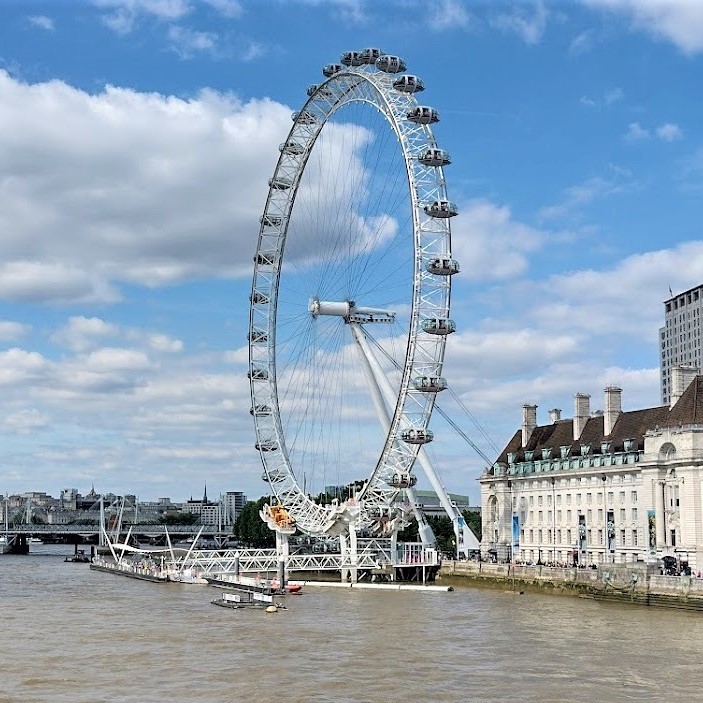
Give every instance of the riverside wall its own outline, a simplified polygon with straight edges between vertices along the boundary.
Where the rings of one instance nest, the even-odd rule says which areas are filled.
[[[599,600],[703,611],[703,580],[692,576],[663,576],[655,566],[643,564],[604,564],[595,569],[568,568],[475,562],[444,561],[439,572],[440,578],[459,584],[499,588],[506,590],[539,592],[572,595]]]

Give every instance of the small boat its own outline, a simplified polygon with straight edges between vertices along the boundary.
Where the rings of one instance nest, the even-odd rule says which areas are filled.
[[[75,554],[68,556],[64,560],[64,562],[69,563],[90,563],[91,560],[89,556],[87,556],[83,550],[77,550]]]
[[[251,591],[236,592],[238,593],[226,592],[222,593],[221,597],[210,601],[214,605],[231,609],[248,608],[265,608],[274,605],[281,607],[274,603],[272,595],[253,592]]]

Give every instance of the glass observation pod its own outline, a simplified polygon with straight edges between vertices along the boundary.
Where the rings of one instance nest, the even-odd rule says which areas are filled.
[[[250,409],[250,414],[253,416],[266,416],[271,415],[271,407],[267,405],[256,405]]]
[[[407,119],[413,123],[422,125],[433,124],[439,122],[439,114],[435,109],[427,106],[418,106],[407,113]]]
[[[457,274],[460,270],[460,265],[456,260],[449,258],[437,258],[428,262],[426,268],[428,272],[436,275],[440,275],[444,276]]]
[[[393,85],[396,90],[407,93],[414,93],[423,91],[425,86],[421,78],[414,75],[403,75],[394,81]]]
[[[456,325],[453,320],[445,318],[427,318],[422,323],[422,328],[424,332],[436,335],[447,335],[456,332]]]
[[[306,93],[311,98],[316,92],[318,97],[329,97],[333,94],[328,88],[322,87],[318,84],[312,84],[308,86]]]
[[[362,59],[361,52],[357,51],[348,51],[343,53],[340,58],[341,63],[346,66],[359,66],[367,62]]]
[[[260,223],[266,226],[271,226],[275,227],[280,225],[282,222],[282,217],[274,215],[264,215],[259,219]]]
[[[332,76],[341,71],[344,67],[340,64],[328,64],[323,67],[322,71],[324,76],[328,78],[332,77]]]
[[[259,252],[255,258],[255,262],[259,265],[274,265],[277,259],[277,252]]]
[[[391,487],[401,489],[410,488],[416,485],[417,479],[415,475],[408,473],[395,473],[388,482]]]
[[[263,471],[261,477],[263,481],[268,482],[277,483],[285,479],[285,473],[279,470],[272,470],[270,475]]]
[[[433,431],[421,429],[416,429],[409,429],[401,431],[401,439],[408,444],[419,445],[426,444],[434,440]]]
[[[268,343],[268,335],[267,331],[258,329],[253,329],[251,333],[250,332],[248,336],[248,340],[253,343]]]
[[[265,369],[257,367],[253,367],[247,374],[250,380],[268,380],[268,371]]]
[[[293,141],[289,141],[279,145],[279,151],[283,153],[295,155],[300,155],[305,152],[305,148],[303,145]]]
[[[427,393],[437,393],[447,389],[448,385],[445,378],[441,377],[421,376],[423,377],[418,377],[413,380],[413,385],[416,390]]]
[[[456,205],[450,201],[446,200],[439,200],[426,204],[423,208],[424,212],[431,217],[440,218],[450,218],[456,216],[458,212]]]
[[[269,296],[261,292],[255,291],[250,297],[250,302],[257,304],[268,304],[269,300]]]
[[[429,148],[418,156],[418,161],[425,166],[434,167],[439,167],[449,165],[451,162],[450,154],[445,150],[437,148]]]
[[[260,451],[265,452],[277,451],[279,447],[276,441],[272,440],[266,440],[268,441],[258,442],[255,444],[255,448]]]
[[[293,112],[292,115],[292,120],[300,124],[306,124],[308,125],[317,123],[317,118],[313,115],[305,110]]]
[[[397,56],[389,55],[382,55],[375,61],[376,68],[386,73],[399,73],[405,71],[407,66],[405,60]]]
[[[371,506],[366,511],[368,516],[372,519],[380,519],[386,517],[390,517],[391,510],[389,506]]]
[[[384,52],[378,48],[365,48],[360,52],[360,56],[363,64],[374,64],[380,57],[384,55]]]
[[[290,179],[283,177],[278,177],[269,179],[268,183],[270,187],[276,190],[284,190],[288,189],[292,186],[292,182]]]

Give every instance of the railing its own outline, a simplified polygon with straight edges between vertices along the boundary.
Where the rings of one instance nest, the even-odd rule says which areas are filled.
[[[37,535],[46,534],[100,534],[100,525],[78,523],[70,524],[23,524],[11,526],[5,530],[3,523],[0,523],[0,533]],[[156,536],[165,534],[167,530],[169,534],[194,535],[203,527],[203,534],[210,535],[231,535],[231,531],[220,531],[216,526],[188,525],[138,524],[134,525],[124,522],[121,527],[121,532],[125,533],[131,528],[133,534],[143,534]],[[107,528],[108,533],[114,532],[112,528]]]

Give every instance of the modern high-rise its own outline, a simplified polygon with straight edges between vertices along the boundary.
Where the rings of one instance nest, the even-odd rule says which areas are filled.
[[[703,327],[701,323],[703,312],[703,284],[672,297],[664,302],[665,310],[665,324],[660,330],[660,379],[662,404],[669,405],[672,394],[673,367],[678,366],[689,367],[693,374],[703,368]]]

